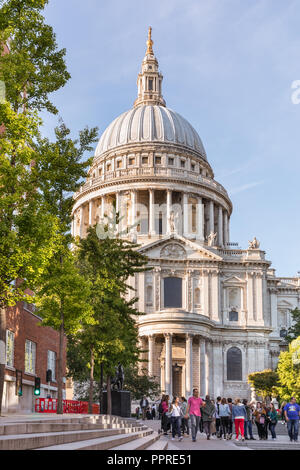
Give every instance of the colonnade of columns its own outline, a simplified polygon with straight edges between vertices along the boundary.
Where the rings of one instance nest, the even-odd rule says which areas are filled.
[[[198,387],[201,396],[208,394],[213,394],[213,371],[212,366],[213,362],[212,345],[208,339],[199,335],[185,334],[185,346],[184,363],[182,369],[182,388],[181,393],[187,397],[191,395],[194,387]],[[161,389],[167,394],[171,396],[174,392],[172,380],[174,364],[178,359],[173,357],[172,353],[173,347],[173,333],[164,333],[164,347],[165,353],[164,360],[161,364],[160,371],[160,375]],[[155,335],[151,334],[144,338],[148,340],[148,345],[144,345],[148,350],[147,362],[148,372],[149,376],[154,376],[158,366],[153,363],[157,357],[155,353]],[[197,383],[194,383],[193,378],[194,366],[196,362],[199,366]],[[197,337],[197,351],[198,359],[195,355],[195,347],[193,350],[193,345]],[[219,378],[223,380],[221,376]]]
[[[149,236],[153,236],[165,233],[168,234],[175,232],[179,233],[188,238],[195,238],[200,241],[206,240],[209,234],[214,233],[215,235],[213,244],[221,247],[226,246],[229,242],[229,215],[227,210],[222,206],[214,201],[205,199],[200,196],[183,192],[180,205],[180,214],[178,214],[178,204],[172,204],[172,189],[165,190],[165,202],[155,203],[155,189],[147,189],[148,193],[148,204],[144,207],[148,215],[147,223]],[[84,226],[96,223],[96,216],[100,219],[104,217],[106,200],[106,196],[104,195],[99,198],[92,199],[85,204],[86,210],[83,205],[77,209],[72,229],[74,235],[84,236]],[[113,196],[116,204],[116,210],[126,220],[127,225],[135,227],[138,221],[137,210],[139,206],[138,195],[138,190],[130,190],[130,210],[129,214],[122,214],[122,192],[119,191],[107,196]],[[164,224],[164,231],[156,224],[159,212],[165,217]],[[97,208],[96,201],[98,202]]]

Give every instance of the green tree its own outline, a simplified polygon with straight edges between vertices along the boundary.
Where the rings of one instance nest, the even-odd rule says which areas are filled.
[[[0,273],[0,380],[0,413],[1,409],[4,379],[6,336],[6,308],[23,300],[31,302],[28,289],[33,290],[39,276],[45,268],[55,249],[57,242],[57,221],[55,216],[48,213],[44,205],[41,193],[37,190],[36,179],[36,171],[32,164],[33,159],[38,162],[40,157],[34,151],[34,140],[37,136],[39,120],[34,112],[16,113],[8,102],[0,103],[0,121],[3,125],[0,135]]]
[[[288,329],[286,338],[285,338],[289,343],[295,339],[300,336],[300,311],[296,306],[296,308],[290,311],[290,313],[292,317],[292,326]]]
[[[138,339],[138,332],[135,317],[140,314],[134,307],[136,297],[129,299],[128,295],[131,288],[127,283],[128,278],[136,273],[146,269],[147,258],[136,250],[137,245],[122,239],[105,237],[98,239],[96,227],[90,227],[86,238],[79,241],[78,257],[81,273],[89,282],[91,286],[91,292],[90,303],[93,310],[93,324],[84,324],[78,338],[80,351],[84,346],[86,353],[85,358],[89,363],[91,373],[90,380],[90,397],[93,397],[94,367],[96,363],[98,370],[102,365],[106,378],[108,397],[108,413],[111,413],[110,404],[110,377],[114,374],[116,365],[120,362],[124,366],[138,362],[139,350],[137,345]],[[103,231],[108,230],[105,226]]]
[[[160,385],[156,377],[149,377],[149,376],[146,370],[142,370],[140,374],[137,365],[131,365],[125,368],[124,374],[125,376],[124,385],[124,389],[130,391],[132,395],[133,399],[137,400],[144,396],[148,396],[150,399],[154,400],[161,392]]]
[[[292,349],[290,344],[288,351],[282,351],[280,354],[278,363],[277,368],[277,372],[279,380],[279,384],[276,388],[278,395],[284,400],[289,400],[291,396],[295,396],[299,402],[300,398],[300,369],[299,365],[294,365],[292,359]]]
[[[97,140],[97,128],[85,129],[79,133],[79,139],[74,140],[69,137],[70,131],[62,121],[55,130],[56,142],[51,142],[46,138],[39,138],[35,147],[37,152],[42,157],[36,162],[35,169],[38,175],[39,186],[47,211],[59,221],[58,232],[61,241],[57,246],[48,268],[40,279],[39,300],[39,306],[41,310],[41,314],[44,318],[43,324],[56,328],[60,334],[60,343],[58,359],[58,400],[57,413],[62,415],[63,409],[62,399],[63,379],[63,346],[65,333],[74,333],[74,329],[69,327],[73,320],[73,315],[71,305],[78,303],[76,322],[78,329],[80,324],[80,316],[85,317],[89,309],[87,299],[84,294],[88,291],[88,283],[84,288],[84,279],[78,276],[74,255],[70,251],[70,244],[72,240],[70,229],[72,218],[73,193],[78,190],[81,183],[81,179],[87,175],[87,168],[90,163],[90,159],[83,161],[84,153],[92,150],[91,144]],[[48,299],[52,300],[54,294],[58,300],[51,313],[46,307],[48,303]],[[66,281],[70,279],[70,286],[72,277],[79,282],[70,290]],[[80,282],[82,282],[82,298],[80,301]],[[70,304],[70,309],[65,302],[66,294]]]
[[[0,5],[0,80],[4,81],[6,89],[6,98],[11,104],[14,111],[21,109],[45,109],[53,113],[57,113],[57,109],[50,101],[48,95],[64,86],[70,77],[65,64],[65,49],[58,50],[55,35],[51,26],[45,24],[44,19],[41,13],[47,4],[49,0],[1,0]],[[9,54],[3,54],[5,44],[9,44]]]
[[[275,388],[278,384],[278,376],[276,372],[270,369],[265,369],[265,370],[257,372],[252,373],[248,375],[248,383],[254,388],[257,393],[262,396],[264,401],[268,396],[271,397],[273,392],[274,392]]]

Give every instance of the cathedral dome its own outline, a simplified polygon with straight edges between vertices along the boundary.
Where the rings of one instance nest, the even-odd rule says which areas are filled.
[[[160,104],[142,104],[135,107],[117,117],[106,129],[102,135],[96,149],[95,156],[97,157],[109,150],[128,144],[156,142],[163,144],[173,144],[183,146],[193,150],[206,160],[206,154],[201,139],[189,122],[176,112]]]

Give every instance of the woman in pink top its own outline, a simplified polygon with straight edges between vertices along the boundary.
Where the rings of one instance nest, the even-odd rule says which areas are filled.
[[[190,416],[191,421],[192,441],[195,442],[201,416],[201,412],[200,408],[202,407],[203,403],[202,399],[200,398],[199,397],[199,392],[198,388],[194,388],[193,391],[193,396],[188,399],[188,405],[185,417],[187,419],[189,414]]]
[[[162,428],[164,432],[165,435],[167,435],[168,428],[170,423],[170,420],[167,414],[169,407],[169,395],[166,395],[162,397],[162,403],[161,401],[162,407]]]

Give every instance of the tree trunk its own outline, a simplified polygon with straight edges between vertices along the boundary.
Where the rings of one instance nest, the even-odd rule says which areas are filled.
[[[2,404],[3,395],[4,383],[5,366],[6,354],[6,311],[4,307],[3,307],[1,308],[0,309],[0,414],[1,416]]]
[[[112,414],[112,409],[111,392],[111,380],[110,375],[107,375],[107,414],[110,415]]]
[[[61,311],[61,324],[59,332],[60,336],[59,337],[59,347],[58,368],[58,395],[57,414],[63,414],[63,356],[64,334],[64,318],[62,310]]]
[[[103,414],[102,410],[103,408],[103,363],[101,363],[100,368],[100,372],[99,395],[99,414]]]
[[[89,396],[89,406],[88,410],[89,414],[92,414],[93,397],[94,383],[94,351],[92,347],[91,349],[91,358],[90,356],[91,362],[90,377]]]

